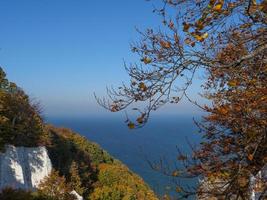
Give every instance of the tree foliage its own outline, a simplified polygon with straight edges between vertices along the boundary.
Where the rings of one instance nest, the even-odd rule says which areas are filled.
[[[85,189],[82,186],[81,178],[80,175],[79,168],[76,162],[74,161],[73,161],[70,168],[70,184],[73,189],[80,194],[83,194]]]
[[[203,189],[203,183],[196,188],[182,186],[178,184],[176,189],[178,196],[186,198],[194,194],[205,198],[212,196],[225,199],[247,199],[253,189],[250,181],[250,177],[257,174],[267,164],[267,97],[266,87],[267,83],[266,43],[267,31],[267,0],[162,0],[162,6],[157,8],[153,11],[161,16],[160,29],[153,29],[149,28],[145,31],[139,31],[141,35],[141,41],[132,45],[132,51],[140,56],[140,64],[133,63],[126,68],[130,78],[130,85],[125,84],[117,89],[112,88],[108,90],[108,99],[97,99],[100,104],[111,111],[116,112],[134,106],[133,110],[137,111],[139,116],[135,120],[127,119],[129,128],[142,127],[147,121],[151,112],[168,103],[179,103],[184,97],[207,113],[201,122],[196,122],[203,135],[203,140],[199,147],[193,149],[193,155],[189,156],[179,151],[178,160],[184,166],[165,173],[177,178],[200,178],[213,185],[211,190]],[[202,96],[206,98],[211,102],[211,106],[203,105],[191,99],[187,93],[188,89],[196,77],[197,72],[202,74],[204,70],[206,82],[202,86]],[[262,188],[258,191],[260,198],[266,197],[267,185],[262,183]],[[135,107],[140,101],[144,106]]]
[[[147,199],[157,199],[152,190],[146,185],[142,179],[133,173],[119,161],[110,156],[107,152],[102,149],[96,144],[87,140],[86,138],[79,135],[66,128],[56,128],[49,125],[47,127],[47,132],[49,133],[50,143],[48,147],[49,154],[54,168],[58,171],[60,176],[64,176],[72,189],[76,190],[81,195],[86,199],[105,200],[114,199],[132,199],[140,200]]]
[[[42,181],[38,187],[38,193],[43,194],[41,195],[47,196],[54,200],[72,200],[76,198],[71,194],[71,192],[72,190],[70,184],[66,183],[66,181],[65,177],[61,177],[57,171],[53,170],[48,177],[47,177]]]
[[[42,119],[40,115],[40,108],[38,104],[32,102],[22,89],[21,89],[14,83],[10,82],[6,79],[6,75],[0,67],[0,133],[1,131],[0,140],[0,146],[2,147],[6,144],[11,144],[19,146],[37,146],[45,143],[46,135],[43,129],[43,123]]]
[[[156,200],[158,199],[155,195],[144,182],[141,178],[135,175],[131,172],[124,166],[121,164],[113,164],[113,165],[102,163],[104,164],[100,164],[99,169],[97,186],[94,190],[89,199],[96,200],[144,200],[142,199]]]

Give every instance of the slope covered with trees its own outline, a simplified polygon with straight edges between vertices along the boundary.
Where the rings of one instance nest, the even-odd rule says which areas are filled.
[[[157,199],[154,193],[142,179],[131,171],[119,161],[115,159],[102,149],[96,144],[87,140],[86,138],[66,128],[58,128],[45,124],[40,115],[38,104],[32,104],[28,96],[19,88],[15,84],[10,82],[6,79],[4,71],[0,67],[0,133],[1,151],[4,151],[4,145],[9,144],[17,146],[26,146],[31,147],[43,145],[47,148],[53,166],[53,170],[50,176],[43,180],[36,192],[31,192],[20,190],[15,190],[8,188],[0,192],[0,199],[29,200],[71,200],[75,198],[69,193],[73,190],[76,191],[86,199],[95,200],[132,200]]]

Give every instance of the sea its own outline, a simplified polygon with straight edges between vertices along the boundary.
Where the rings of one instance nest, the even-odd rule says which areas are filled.
[[[150,163],[162,161],[171,167],[178,165],[177,158],[178,148],[188,154],[192,151],[192,147],[197,147],[201,139],[201,136],[193,120],[193,116],[189,115],[175,115],[153,116],[146,125],[142,128],[131,130],[129,129],[122,118],[98,117],[53,117],[47,118],[47,122],[59,127],[67,127],[89,139],[89,140],[97,143],[114,157],[118,159],[128,166],[131,170],[141,176],[146,183],[160,196],[166,194],[175,195],[175,181],[183,185],[194,186],[197,180],[174,179],[159,172],[151,168]],[[196,121],[201,119],[199,117],[194,116]]]

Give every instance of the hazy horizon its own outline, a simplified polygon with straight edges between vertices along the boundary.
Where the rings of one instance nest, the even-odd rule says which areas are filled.
[[[71,116],[75,117],[88,116],[115,116],[97,105],[93,95],[94,91],[98,96],[105,96],[106,86],[117,86],[124,81],[126,84],[129,79],[124,69],[123,63],[138,62],[139,60],[130,50],[130,43],[136,41],[139,36],[134,27],[141,29],[158,26],[158,17],[152,12],[153,4],[144,0],[130,1],[119,1],[115,4],[110,2],[90,1],[38,1],[30,0],[24,1],[12,0],[0,2],[0,6],[3,8],[0,14],[0,22],[2,26],[2,31],[0,39],[0,65],[7,74],[9,80],[15,82],[21,87],[33,98],[41,102],[45,116],[50,117]],[[189,102],[182,102],[178,105],[166,106],[154,114],[163,114],[194,115],[200,111]],[[199,81],[188,91],[193,98],[198,99]]]

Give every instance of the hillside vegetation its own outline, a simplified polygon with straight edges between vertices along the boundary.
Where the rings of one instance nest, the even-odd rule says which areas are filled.
[[[132,172],[122,163],[111,156],[98,145],[89,141],[84,137],[66,128],[57,128],[51,125],[47,125],[43,122],[38,104],[31,102],[30,98],[15,84],[8,81],[2,68],[0,68],[0,150],[4,152],[4,146],[8,144],[31,147],[43,145],[47,147],[53,167],[51,175],[44,180],[40,185],[38,191],[32,192],[8,188],[0,192],[0,199],[28,200],[70,200],[75,198],[69,192],[75,190],[86,199],[95,200],[153,200],[157,198],[153,192],[145,182],[138,176]]]

